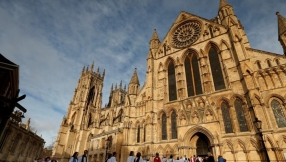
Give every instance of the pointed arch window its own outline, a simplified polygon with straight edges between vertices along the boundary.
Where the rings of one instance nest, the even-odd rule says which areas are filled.
[[[218,52],[212,47],[209,51],[209,60],[212,73],[214,85],[215,86],[215,90],[218,90],[225,89],[225,86],[224,79],[221,66],[220,61],[218,54]]]
[[[172,112],[171,117],[171,125],[172,129],[171,127],[172,133],[172,139],[177,139],[177,122],[176,118],[177,116],[175,112]]]
[[[95,87],[94,86],[90,89],[88,97],[88,103],[92,102],[90,103],[92,103],[94,99],[95,91]]]
[[[277,65],[280,65],[279,59],[276,59],[275,61]]]
[[[270,60],[267,60],[267,63],[268,67],[271,67],[271,63]]]
[[[167,140],[167,118],[165,113],[163,113],[162,116],[162,140]]]
[[[262,69],[261,65],[259,61],[257,61],[257,65],[258,69]]]
[[[240,132],[244,132],[248,131],[248,129],[245,117],[242,106],[242,102],[240,100],[236,99],[234,104],[236,112],[237,120],[239,125],[240,131]]]
[[[230,114],[228,105],[227,105],[224,101],[221,105],[222,116],[223,118],[225,130],[226,133],[233,133],[233,129],[232,126]]]
[[[144,139],[143,139],[145,143],[146,141],[146,124],[144,127]]]
[[[137,143],[141,142],[140,141],[140,125],[138,125],[137,130]]]
[[[177,99],[177,95],[176,82],[175,70],[175,66],[174,66],[173,62],[170,62],[168,66],[168,76],[169,92],[169,101],[172,101]]]
[[[212,27],[209,27],[209,29],[211,37],[212,39],[214,37]]]
[[[199,68],[198,60],[195,54],[192,54],[191,57],[186,57],[185,62],[185,70],[186,76],[187,88],[189,98],[191,96],[202,94],[202,88],[200,75]]]
[[[279,128],[284,127],[286,127],[286,120],[285,115],[283,111],[280,103],[275,99],[274,98],[271,102],[271,106],[276,120],[276,122]]]

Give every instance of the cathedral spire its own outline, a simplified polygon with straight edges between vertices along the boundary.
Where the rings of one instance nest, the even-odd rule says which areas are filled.
[[[122,79],[120,82],[119,89],[122,89]]]
[[[282,17],[278,11],[276,14],[278,18],[278,35],[280,36],[286,32],[286,18],[283,17],[283,15]]]
[[[94,65],[94,61],[93,60],[92,65],[90,71],[93,72]]]
[[[219,9],[219,10],[224,7],[227,6],[232,6],[227,2],[225,1],[227,0],[220,0]]]
[[[156,30],[155,28],[153,34],[149,43],[150,47],[150,50],[152,50],[152,53],[155,53],[159,47],[160,43],[160,41],[156,31]]]
[[[285,56],[286,54],[286,18],[285,18],[281,15],[280,14],[278,11],[276,14],[278,18],[278,39],[280,42],[282,46],[284,53]]]
[[[88,72],[89,66],[87,66],[86,70],[86,74]]]
[[[82,70],[82,76],[84,74],[85,70],[85,65]]]
[[[129,84],[138,84],[139,85],[140,84],[139,81],[137,73],[137,68],[135,68],[134,72]]]

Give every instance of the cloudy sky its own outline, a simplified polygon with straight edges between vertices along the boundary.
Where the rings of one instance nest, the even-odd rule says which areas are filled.
[[[29,111],[25,114],[24,122],[31,117],[31,125],[46,141],[48,146],[56,137],[62,117],[66,114],[67,109],[83,67],[89,65],[94,61],[95,69],[100,66],[100,71],[106,69],[106,74],[103,92],[103,106],[107,102],[111,83],[119,83],[121,79],[124,84],[128,84],[134,69],[137,68],[141,85],[145,82],[146,62],[149,46],[149,41],[155,27],[161,40],[163,39],[174,21],[181,11],[185,11],[209,19],[214,18],[217,14],[219,0],[166,0],[162,1],[146,0],[88,0],[84,1],[64,0],[0,0],[0,53],[20,66],[20,84],[21,94],[27,94],[27,98],[20,103]],[[282,48],[277,40],[277,21],[276,10],[286,17],[286,0],[227,0],[233,6],[237,16],[241,21],[245,29],[252,47],[258,49],[282,54]]]

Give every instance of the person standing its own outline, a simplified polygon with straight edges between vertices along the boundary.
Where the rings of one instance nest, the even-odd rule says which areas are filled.
[[[213,155],[209,152],[208,151],[208,155],[207,162],[215,162]]]
[[[159,152],[158,154],[157,152],[153,162],[161,162],[161,160],[159,156]]]
[[[166,156],[164,155],[162,159],[162,162],[166,162],[167,160]]]
[[[69,159],[69,162],[78,162],[78,152],[74,152],[73,156]]]
[[[169,158],[167,161],[168,162],[174,162],[173,157],[171,154]]]
[[[226,162],[226,158],[225,160],[220,154],[218,157],[218,162]]]
[[[141,153],[139,152],[137,152],[136,157],[134,160],[134,162],[143,162],[143,159],[141,157]]]
[[[87,153],[88,155],[88,150],[84,150],[84,154],[82,156],[78,157],[78,162],[88,162]]]
[[[116,162],[116,152],[112,152],[114,153],[111,155],[114,155],[110,158],[110,162]]]
[[[126,161],[127,162],[134,162],[134,151],[130,151],[130,153]]]

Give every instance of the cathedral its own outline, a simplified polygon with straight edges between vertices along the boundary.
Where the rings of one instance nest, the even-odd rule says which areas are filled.
[[[116,159],[120,162],[126,161],[130,151],[141,152],[143,159],[150,158],[151,161],[157,151],[161,157],[171,155],[175,158],[183,156],[190,157],[194,155],[206,156],[207,152],[211,152],[216,160],[219,154],[229,161],[238,161],[242,162],[253,161],[283,161],[286,157],[286,37],[286,19],[277,12],[278,24],[278,39],[284,51],[284,55],[273,53],[251,48],[242,24],[235,15],[232,5],[225,0],[220,0],[217,16],[213,19],[207,19],[185,12],[180,13],[170,28],[164,39],[160,41],[155,29],[151,38],[149,50],[147,55],[146,82],[141,86],[135,69],[127,88],[121,84],[111,87],[109,97],[109,103],[102,108],[102,91],[105,73],[93,70],[94,65],[83,69],[72,99],[69,104],[66,116],[63,118],[54,148],[53,155],[61,159],[67,159],[77,150],[81,155],[85,149],[89,150],[88,157],[91,162],[105,162],[106,153],[117,152]]]

